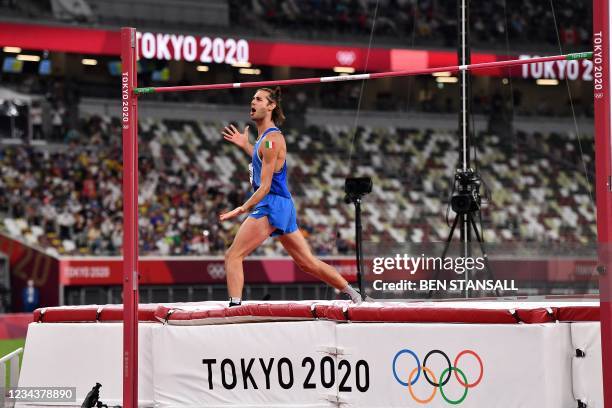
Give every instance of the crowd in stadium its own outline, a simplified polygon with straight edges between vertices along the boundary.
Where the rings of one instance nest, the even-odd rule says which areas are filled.
[[[3,83],[21,93],[37,96],[28,113],[32,128],[28,139],[52,142],[47,148],[24,146],[0,147],[0,194],[8,199],[0,201],[0,212],[7,215],[1,228],[58,254],[117,254],[121,246],[121,135],[117,120],[103,115],[84,117],[77,112],[81,96],[118,97],[119,89],[103,81],[82,82],[25,71],[18,75],[1,74]],[[575,134],[526,135],[511,131],[513,116],[592,116],[592,103],[574,94],[573,104],[551,99],[549,94],[525,91],[526,87],[511,86],[504,88],[475,87],[471,113],[488,115],[490,123],[500,125],[482,138],[480,158],[494,193],[489,206],[483,210],[492,241],[524,240],[589,242],[595,236],[588,179],[580,168]],[[249,190],[245,171],[246,159],[222,143],[219,123],[165,121],[142,122],[140,229],[141,250],[146,254],[222,254],[235,235],[238,223],[218,223],[218,213],[243,203]],[[355,149],[362,154],[363,170],[377,176],[371,206],[366,206],[366,239],[400,241],[447,238],[444,211],[450,188],[449,180],[456,162],[455,136],[435,129],[372,129],[364,127]],[[307,127],[304,113],[313,108],[354,110],[361,105],[362,88],[360,83],[340,83],[321,88],[285,88],[282,101],[292,127],[283,128],[295,166],[291,165],[290,181],[300,216],[299,223],[317,254],[343,254],[353,252],[352,208],[342,203],[342,180],[350,171],[343,166],[347,144],[326,145],[327,140],[345,140],[352,129],[337,129],[323,124]],[[354,40],[370,33],[376,12],[376,40],[390,45],[395,37],[407,45],[456,46],[456,6],[455,2],[396,0],[263,0],[228,2],[231,23],[252,33],[273,34],[281,38],[306,35],[318,40],[346,35]],[[566,48],[590,44],[589,2],[563,0],[554,2],[554,15],[549,3],[524,0],[498,0],[490,2],[471,2],[472,37],[475,44],[517,45],[538,37],[540,48],[559,43]],[[451,98],[427,87],[396,95],[384,90],[370,92],[370,111],[457,112]],[[218,92],[151,95],[150,100],[243,105],[251,99],[251,89]],[[10,13],[53,15],[48,2],[3,2],[0,6]],[[367,147],[383,145],[390,135],[411,136],[383,160]],[[517,157],[518,148],[531,167],[519,167],[519,161],[500,166],[499,157]],[[222,176],[202,153],[218,151],[217,166],[230,169]],[[279,254],[277,244],[271,243],[257,251],[262,254]],[[588,175],[592,173],[593,151],[583,151]],[[226,75],[236,82],[244,80],[235,70],[227,69]],[[140,86],[154,85],[150,75],[141,75]],[[577,154],[571,164],[565,159],[567,148]],[[417,159],[411,153],[427,151],[427,158]],[[552,28],[552,18],[558,23],[559,35]],[[263,66],[263,80],[270,75]]]
[[[270,35],[304,36],[319,39],[341,36],[369,35],[373,27],[376,37],[389,41],[411,42],[415,45],[436,44],[455,47],[457,37],[457,3],[432,0],[417,1],[410,0],[229,0],[229,21],[236,30],[245,30]],[[553,29],[555,20],[559,28],[559,39],[564,46],[589,45],[591,28],[590,3],[581,1],[563,0],[552,3],[529,0],[497,0],[470,3],[473,41],[477,44],[504,48],[508,42],[527,44],[535,37],[541,44],[558,45],[557,32]],[[21,14],[30,17],[53,18],[54,12],[50,1],[22,1],[4,0],[0,5],[8,12]],[[78,8],[80,1],[74,1],[74,9],[86,9],[87,13],[74,13],[75,21],[104,24],[95,13],[96,2]],[[163,22],[163,16],[156,17]]]
[[[342,34],[370,34],[373,25],[376,36],[412,39],[417,45],[434,41],[451,47],[456,43],[457,6],[455,2],[400,0],[343,0],[339,1],[311,0],[252,0],[231,2],[233,15],[239,23],[265,30],[268,24],[276,29],[282,29],[289,33],[306,33],[311,36]],[[525,43],[534,38],[549,44],[557,44],[557,37],[553,27],[553,10],[549,2],[536,2],[528,0],[497,0],[482,2],[471,2],[471,15],[473,38],[476,43],[502,46],[508,41]],[[590,26],[589,9],[585,2],[565,0],[554,2],[554,17],[559,25],[562,43],[566,45],[590,44]]]
[[[0,204],[0,211],[8,215],[3,227],[29,241],[61,254],[117,254],[120,249],[122,229],[121,140],[119,122],[108,117],[92,116],[67,133],[67,148],[56,151],[22,147],[0,149],[0,194],[9,199]],[[242,204],[249,190],[245,156],[221,141],[220,124],[174,121],[149,121],[141,122],[140,197],[140,241],[143,254],[222,254],[235,234],[238,223],[218,223],[218,213]],[[564,161],[568,150],[578,152],[575,138],[555,134],[529,135],[517,133],[511,142],[492,135],[481,136],[480,168],[493,196],[484,211],[488,239],[497,242],[521,240],[588,242],[594,238],[592,207],[588,194],[588,184],[579,168]],[[361,172],[374,176],[376,190],[365,204],[366,224],[365,239],[376,241],[419,241],[425,239],[442,240],[445,234],[444,209],[450,186],[448,181],[455,162],[455,137],[447,132],[365,128],[360,130],[355,159]],[[291,152],[290,184],[298,207],[300,225],[318,254],[340,254],[353,252],[352,209],[342,202],[342,180],[348,170],[344,161],[348,130],[324,126],[284,130]],[[280,253],[276,243],[272,241],[258,251],[263,254]],[[503,165],[499,159],[508,155],[516,158]],[[416,151],[430,151],[429,157],[418,157]],[[400,139],[400,143],[386,143],[391,137]],[[589,150],[585,156],[590,169]]]

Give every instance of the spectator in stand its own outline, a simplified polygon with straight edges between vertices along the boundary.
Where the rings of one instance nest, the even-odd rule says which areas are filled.
[[[57,222],[59,226],[59,238],[62,240],[69,240],[72,236],[72,228],[75,223],[75,219],[73,215],[69,212],[68,208],[64,207],[63,211],[58,216]]]
[[[52,140],[55,142],[59,142],[63,141],[64,135],[64,120],[65,110],[62,104],[56,104],[53,108],[51,112],[52,132]]]
[[[45,139],[43,127],[43,110],[40,101],[33,101],[30,107],[29,114],[30,112],[30,120],[32,127],[32,140],[38,140]]]

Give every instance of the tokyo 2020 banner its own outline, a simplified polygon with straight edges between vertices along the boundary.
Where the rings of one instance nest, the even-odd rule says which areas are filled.
[[[380,407],[550,407],[573,406],[571,364],[573,350],[569,324],[549,325],[472,325],[387,323],[345,324],[320,321],[316,322],[271,323],[200,326],[165,326],[156,332],[152,340],[153,353],[160,356],[155,364],[154,399],[163,406],[222,406],[230,400],[234,406],[292,406],[325,407],[338,406],[375,408]]]
[[[241,64],[248,63],[258,66],[285,66],[322,69],[331,69],[335,67],[345,67],[360,71],[367,70],[373,72],[433,68],[458,64],[455,51],[375,48],[275,41],[264,41],[240,38],[222,37],[164,32],[153,32],[143,31],[138,33],[138,41],[141,58],[147,60],[196,62],[206,64]],[[119,55],[120,43],[118,31],[68,26],[52,26],[37,24],[9,23],[0,23],[0,46],[17,46],[25,49],[54,51],[92,55]],[[543,62],[508,68],[493,68],[474,71],[473,76],[510,76],[534,79],[548,79],[593,81],[595,74],[592,60]],[[522,58],[535,58],[536,54],[507,55],[479,52],[473,52],[472,63],[490,62]]]

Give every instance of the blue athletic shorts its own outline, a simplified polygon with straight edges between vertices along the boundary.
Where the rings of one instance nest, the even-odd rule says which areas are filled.
[[[268,217],[268,221],[275,229],[270,236],[277,236],[292,233],[298,229],[296,218],[296,211],[292,199],[284,197],[279,195],[268,193],[255,207],[249,216],[258,219],[266,216]]]

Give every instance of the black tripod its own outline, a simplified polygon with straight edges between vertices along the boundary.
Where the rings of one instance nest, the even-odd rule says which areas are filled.
[[[484,247],[484,238],[478,230],[474,217],[475,212],[480,214],[481,200],[480,193],[481,177],[471,166],[470,150],[471,146],[470,128],[471,106],[471,82],[469,73],[466,68],[460,68],[459,85],[459,95],[461,107],[459,114],[459,155],[461,162],[461,168],[456,171],[453,190],[459,193],[452,195],[450,205],[456,215],[445,245],[441,258],[445,260],[455,229],[459,225],[461,242],[464,246],[463,256],[466,260],[471,254],[471,233],[473,229],[480,246],[488,276],[492,278],[492,273],[488,261],[488,257]],[[469,30],[470,0],[457,0],[458,31],[459,43],[457,53],[459,61],[462,67],[469,65],[471,61]],[[434,280],[437,280],[442,270],[437,270]],[[432,297],[433,291],[429,291],[429,297]],[[465,271],[467,279],[470,271]]]
[[[465,245],[463,255],[465,259],[471,256],[470,237],[470,232],[473,230],[479,245],[482,254],[487,277],[493,280],[493,274],[488,259],[488,255],[485,248],[483,235],[479,231],[475,219],[475,214],[480,212],[481,204],[480,188],[481,182],[479,174],[471,169],[465,171],[457,170],[455,177],[455,182],[458,187],[458,194],[452,196],[450,205],[456,216],[449,232],[441,258],[444,261],[448,252],[455,230],[458,224],[461,232],[461,242]],[[439,278],[441,271],[439,268],[434,277],[435,282]],[[428,297],[431,298],[434,290],[430,290]],[[465,279],[469,278],[467,270]],[[499,290],[496,290],[496,294],[500,296]]]
[[[363,262],[362,239],[361,205],[361,200],[364,195],[370,193],[372,190],[372,181],[370,177],[358,177],[356,178],[347,178],[345,181],[345,201],[347,204],[351,202],[355,205],[355,232],[356,250],[357,276],[358,286],[361,298],[365,301],[366,297],[365,291],[363,285]]]

